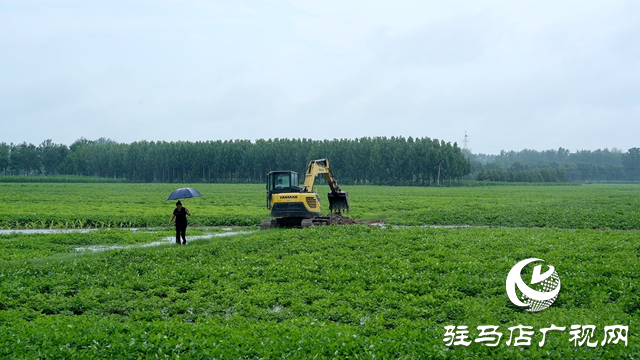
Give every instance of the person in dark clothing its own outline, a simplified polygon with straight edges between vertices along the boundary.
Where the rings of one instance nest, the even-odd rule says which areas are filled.
[[[182,202],[178,201],[172,215],[169,223],[169,227],[175,218],[176,234],[176,243],[180,245],[180,238],[182,238],[182,244],[186,246],[186,230],[188,222],[187,221],[187,215],[191,216],[190,211],[182,206]]]

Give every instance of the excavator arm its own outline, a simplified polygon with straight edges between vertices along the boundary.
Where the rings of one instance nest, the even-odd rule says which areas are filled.
[[[328,194],[329,202],[331,211],[349,210],[349,206],[348,193],[341,190],[331,170],[328,159],[319,159],[317,160],[313,160],[309,163],[305,177],[305,180],[302,192],[313,192],[313,189],[316,177],[321,174],[324,174],[331,190]]]

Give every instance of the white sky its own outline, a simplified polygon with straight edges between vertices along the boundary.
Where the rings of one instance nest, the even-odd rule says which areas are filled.
[[[81,137],[96,139],[103,136],[125,143],[142,140],[197,140],[279,138],[331,139],[370,136],[430,137],[461,143],[467,130],[472,152],[495,153],[504,150],[568,148],[573,151],[583,149],[640,147],[640,1],[296,1],[244,1],[234,0],[194,1],[164,0],[56,1],[0,0],[0,142],[38,144],[47,138],[67,145]]]

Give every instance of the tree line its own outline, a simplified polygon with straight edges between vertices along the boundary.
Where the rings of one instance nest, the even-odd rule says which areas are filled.
[[[421,186],[451,184],[462,179],[472,171],[471,162],[463,153],[457,144],[429,138],[379,137],[365,137],[358,139],[313,140],[309,139],[228,140],[188,142],[143,141],[126,144],[103,138],[93,141],[81,138],[69,146],[46,140],[37,146],[30,144],[0,144],[0,169],[4,175],[74,175],[119,178],[142,182],[236,182],[259,183],[264,181],[265,174],[273,170],[292,170],[304,175],[308,162],[313,159],[328,158],[335,175],[341,184],[415,185]]]
[[[323,140],[299,139],[239,140],[192,142],[143,141],[126,144],[103,138],[96,140],[79,139],[69,146],[46,140],[37,146],[26,142],[19,144],[0,143],[0,170],[3,175],[67,175],[96,176],[142,182],[238,182],[263,183],[266,172],[274,170],[293,170],[303,174],[310,159],[329,157],[337,179],[343,184],[415,185],[423,186],[455,183],[463,179],[484,181],[523,182],[640,181],[640,148],[631,148],[626,152],[616,149],[570,151],[564,148],[540,151],[526,149],[521,151],[503,151],[498,155],[475,154],[459,148],[457,144],[428,138],[378,137],[357,139]]]
[[[473,154],[469,151],[463,150],[466,156],[471,160],[473,169],[471,177],[477,180],[494,181],[560,182],[609,181],[640,181],[640,148],[632,148],[624,153],[618,149],[581,150],[573,153],[562,147],[556,150],[549,150],[539,151],[527,149],[520,151],[503,151],[497,155]]]

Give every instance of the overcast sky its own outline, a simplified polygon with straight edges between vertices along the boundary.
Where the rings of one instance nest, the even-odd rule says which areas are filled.
[[[469,137],[468,147],[475,153],[496,153],[503,150],[567,148],[571,150],[640,147],[640,1],[345,1],[250,1],[230,0],[196,1],[160,0],[60,1],[0,0],[0,142],[38,144],[47,138],[67,145],[81,137],[92,139],[107,137],[119,142],[274,138],[351,139],[366,136],[430,137],[462,144],[466,130]]]

